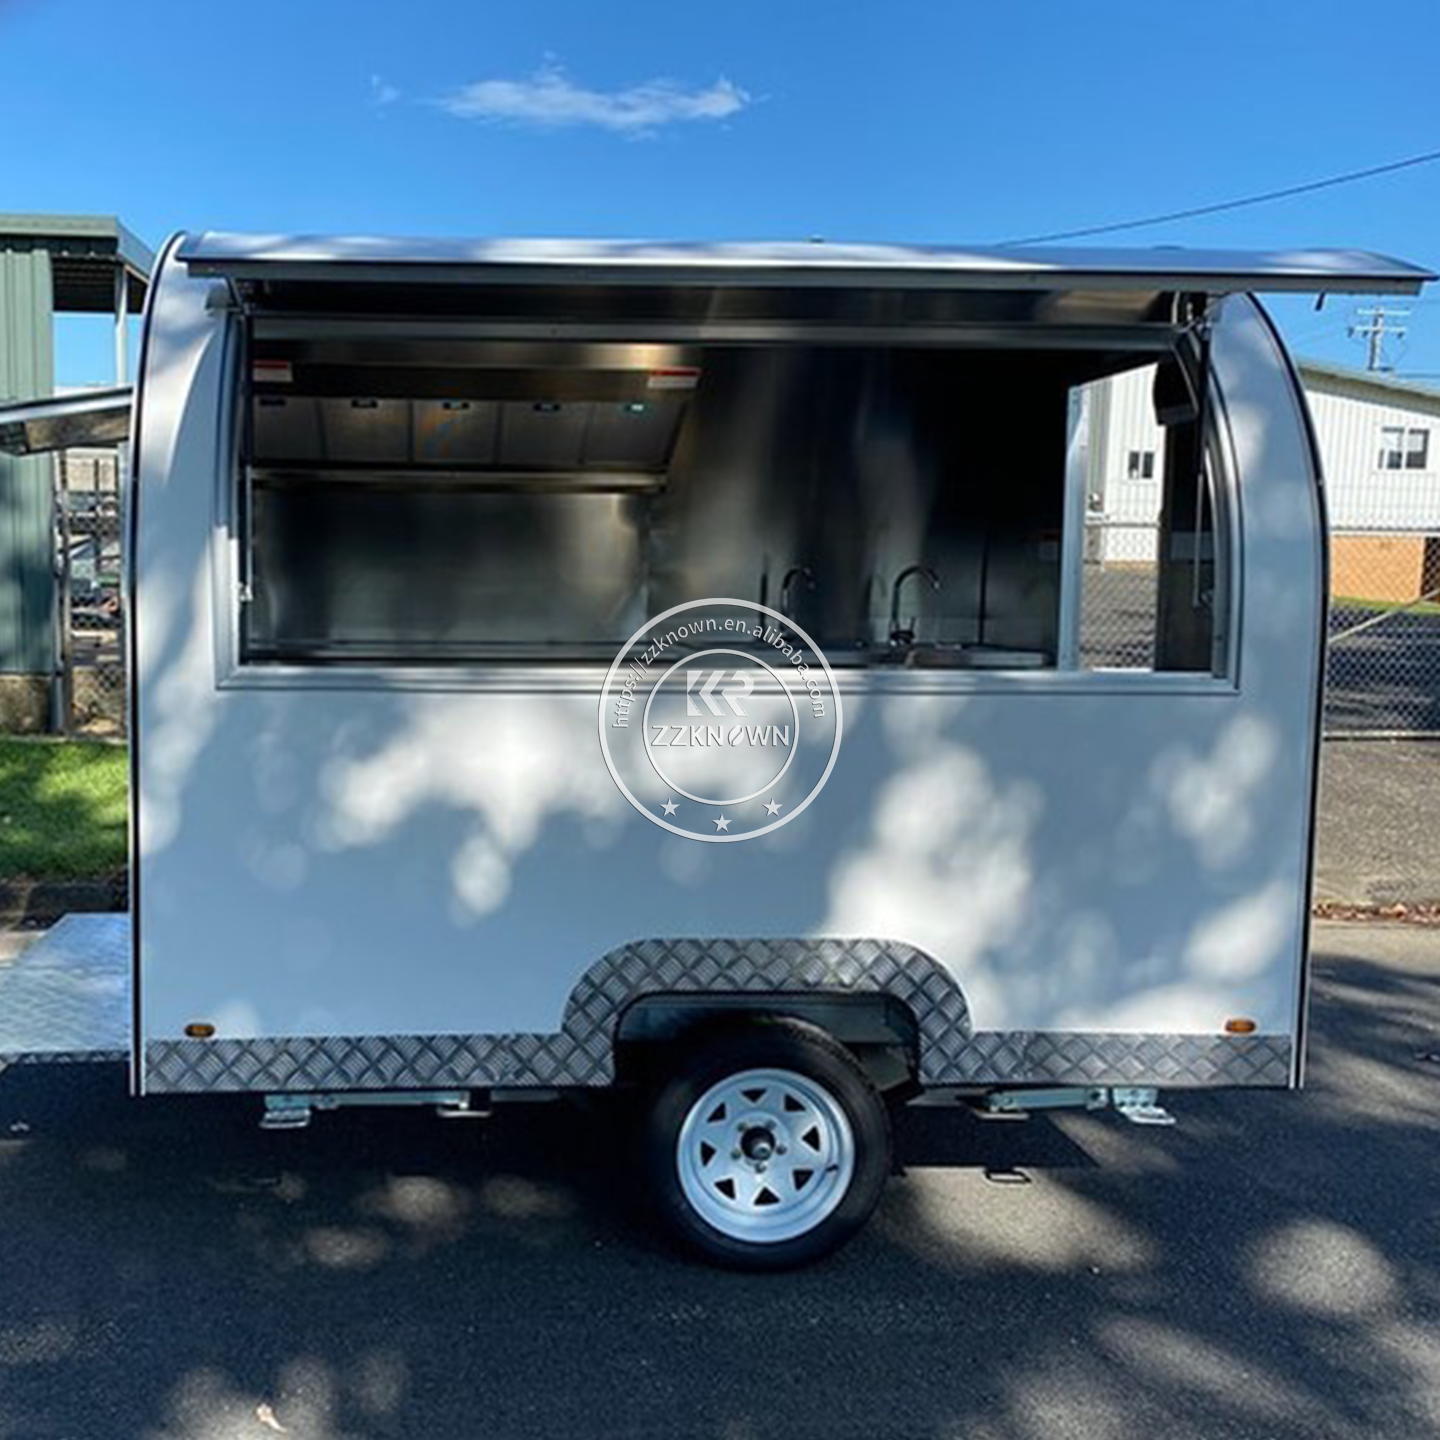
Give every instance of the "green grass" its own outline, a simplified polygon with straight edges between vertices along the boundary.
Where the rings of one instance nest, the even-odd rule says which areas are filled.
[[[111,744],[0,738],[0,880],[109,878],[124,870],[126,864],[127,756],[125,748]]]
[[[1402,610],[1418,614],[1431,615],[1440,614],[1440,604],[1435,601],[1418,601],[1400,602],[1336,596],[1331,599],[1332,608],[1344,608],[1376,613],[1391,612]]]

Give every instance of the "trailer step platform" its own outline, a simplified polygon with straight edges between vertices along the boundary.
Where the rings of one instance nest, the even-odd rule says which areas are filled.
[[[68,914],[9,960],[0,960],[0,1066],[30,1062],[73,1062],[122,1060],[128,1058],[131,1021],[131,966],[130,917],[126,914]]]

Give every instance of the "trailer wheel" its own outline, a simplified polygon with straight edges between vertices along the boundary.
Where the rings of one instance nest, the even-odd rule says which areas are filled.
[[[654,1094],[645,1129],[646,1168],[660,1216],[681,1241],[708,1259],[740,1269],[779,1269],[811,1262],[837,1249],[863,1225],[877,1202],[890,1169],[890,1122],[883,1099],[848,1050],[814,1026],[786,1019],[764,1019],[721,1033],[685,1056],[684,1063]]]

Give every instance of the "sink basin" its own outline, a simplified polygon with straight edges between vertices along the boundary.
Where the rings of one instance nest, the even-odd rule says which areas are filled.
[[[1045,651],[989,645],[977,645],[965,648],[969,668],[981,669],[1041,669],[1049,667],[1052,662]]]
[[[888,667],[914,669],[977,669],[1000,670],[1045,668],[1050,662],[1045,652],[998,646],[940,642],[889,648],[875,656],[877,663]]]
[[[970,657],[971,647],[955,644],[929,644],[921,643],[908,647],[902,651],[902,663],[905,668],[965,669],[972,668],[972,662]]]

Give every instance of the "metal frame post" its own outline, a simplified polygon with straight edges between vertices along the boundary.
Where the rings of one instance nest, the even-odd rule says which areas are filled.
[[[127,383],[128,353],[128,276],[124,260],[117,260],[115,276],[114,323],[115,383],[118,387]]]

